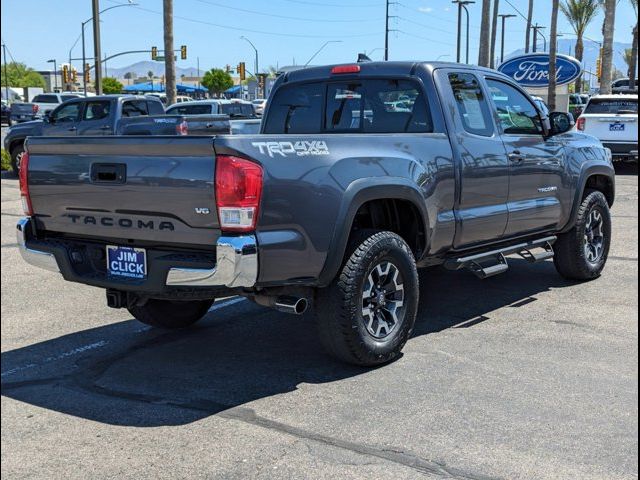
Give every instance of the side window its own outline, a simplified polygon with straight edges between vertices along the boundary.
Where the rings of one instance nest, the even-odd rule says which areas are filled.
[[[322,116],[324,93],[324,83],[310,83],[301,85],[286,85],[279,88],[274,96],[264,128],[264,132],[268,134],[308,134],[321,132],[322,126]]]
[[[83,118],[83,120],[101,120],[109,117],[110,113],[111,102],[107,101],[90,101],[92,102],[87,102]]]
[[[487,81],[494,103],[496,106],[500,123],[505,134],[511,134],[522,135],[533,134],[535,135],[543,133],[539,112],[527,97],[514,87],[503,82],[488,79]]]
[[[477,79],[474,75],[466,73],[450,73],[449,80],[454,96],[459,114],[466,131],[473,134],[488,137],[493,135],[493,129],[490,108]]]
[[[73,103],[65,104],[61,107],[56,110],[52,113],[51,118],[52,123],[71,122],[77,121],[80,111],[81,102],[75,102]]]
[[[164,108],[161,102],[160,101],[156,101],[148,100],[147,102],[149,115],[161,115],[165,114]]]
[[[135,100],[131,101],[127,101],[123,103],[122,112],[122,117],[132,117],[143,116],[148,115],[147,102],[144,100]]]
[[[32,101],[36,103],[60,103],[57,96],[55,95],[48,95],[44,94],[46,95],[37,95]]]

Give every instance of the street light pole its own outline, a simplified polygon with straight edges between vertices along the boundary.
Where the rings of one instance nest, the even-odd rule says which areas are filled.
[[[245,36],[241,36],[240,38],[248,42],[254,50],[255,54],[255,63],[254,67],[255,69],[254,74],[256,77],[259,72],[259,56],[258,51],[254,44],[247,38]]]
[[[507,18],[517,17],[513,14],[500,14],[499,16],[501,19],[501,58],[501,63],[505,62],[504,61],[505,39],[505,22]]]
[[[454,0],[451,2],[458,5],[458,18],[457,41],[457,54],[456,59],[457,63],[461,63],[462,23],[462,10],[464,9],[466,16],[466,63],[469,64],[469,40],[470,20],[470,16],[466,5],[474,4],[476,0]]]
[[[9,88],[7,70],[6,48],[6,44],[2,43],[3,57],[4,61],[3,62],[3,66],[5,81],[5,94],[7,103],[11,102],[10,101],[9,94]]]
[[[331,40],[333,41],[328,41],[323,44],[314,54],[305,64],[304,67],[308,66],[311,61],[328,45],[332,43],[342,43],[342,41],[340,40]]]
[[[54,91],[56,91],[58,87],[57,78],[57,63],[55,59],[51,59],[46,62],[48,63],[53,63],[54,65]]]

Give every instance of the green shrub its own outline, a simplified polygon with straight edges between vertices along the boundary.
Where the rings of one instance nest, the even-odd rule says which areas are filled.
[[[1,170],[12,170],[11,165],[11,161],[9,153],[4,149],[1,149]]]

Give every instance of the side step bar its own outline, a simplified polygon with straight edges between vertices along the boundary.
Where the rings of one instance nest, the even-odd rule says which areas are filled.
[[[554,257],[553,245],[558,238],[554,236],[543,238],[502,248],[463,257],[451,258],[445,261],[444,267],[449,270],[454,270],[467,269],[474,273],[478,278],[483,279],[506,272],[509,268],[506,255],[517,254],[531,263],[537,263],[548,259]]]

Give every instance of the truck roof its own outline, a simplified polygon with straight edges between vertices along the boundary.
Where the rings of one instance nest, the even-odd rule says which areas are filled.
[[[431,61],[376,61],[372,62],[350,63],[304,68],[284,73],[283,76],[285,82],[294,82],[318,79],[325,79],[332,76],[332,69],[336,67],[352,66],[356,65],[360,67],[360,71],[358,75],[368,76],[381,75],[389,76],[398,75],[410,75],[418,66],[422,66],[431,71],[440,68],[452,67],[467,70],[472,70],[481,71],[498,75],[505,76],[497,71],[482,67],[451,62]]]

